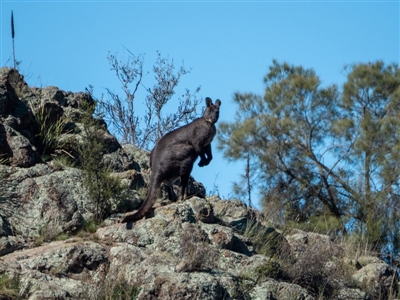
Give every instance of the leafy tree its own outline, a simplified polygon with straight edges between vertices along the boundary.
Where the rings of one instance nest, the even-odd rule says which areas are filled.
[[[127,60],[122,61],[115,55],[109,54],[108,59],[112,71],[114,71],[122,86],[123,96],[113,92],[108,88],[107,91],[109,98],[105,100],[99,100],[99,104],[98,108],[105,117],[106,121],[110,125],[110,130],[124,143],[129,143],[134,144],[141,148],[150,149],[160,137],[167,132],[192,120],[197,116],[197,106],[201,100],[195,97],[201,87],[197,87],[193,94],[188,88],[178,101],[175,109],[176,113],[171,113],[167,114],[163,113],[167,104],[171,102],[182,76],[191,72],[182,65],[176,72],[174,62],[162,57],[158,51],[157,55],[157,59],[153,67],[154,80],[155,80],[153,87],[147,87],[143,84],[144,68],[144,55],[137,56],[128,50],[129,56]],[[144,88],[145,95],[144,102],[146,109],[144,116],[140,117],[135,109],[135,100],[141,88]]]
[[[397,219],[399,168],[394,162],[398,159],[399,110],[398,103],[400,87],[398,65],[385,66],[382,62],[354,65],[349,69],[348,78],[341,95],[336,85],[323,87],[314,70],[273,61],[268,73],[264,78],[265,88],[265,97],[250,93],[235,93],[234,100],[238,105],[235,122],[221,122],[218,135],[219,147],[227,158],[234,160],[249,159],[249,148],[253,165],[258,165],[258,179],[256,183],[260,190],[264,211],[275,209],[274,215],[280,222],[307,224],[318,230],[344,233],[349,229],[356,229],[377,245],[385,243],[389,235],[392,242],[396,240],[394,226]]]
[[[345,158],[347,168],[345,175],[350,179],[349,184],[353,192],[354,201],[352,216],[355,220],[355,229],[366,234],[373,243],[393,241],[397,242],[399,229],[398,215],[400,191],[399,187],[400,181],[400,167],[399,163],[400,153],[400,70],[396,64],[386,66],[383,62],[379,61],[374,63],[353,65],[350,69],[343,91],[341,106],[345,116],[336,124],[335,136],[349,151]]]

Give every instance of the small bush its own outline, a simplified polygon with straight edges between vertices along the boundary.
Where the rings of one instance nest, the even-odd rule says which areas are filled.
[[[40,234],[36,239],[34,243],[36,247],[40,246],[45,242],[50,242],[58,239],[59,235],[61,237],[66,234],[61,232],[59,228],[49,223],[40,228],[39,234]]]
[[[36,238],[34,242],[35,247],[37,247],[41,246],[44,242],[44,237],[42,236],[40,236]]]
[[[250,293],[256,285],[271,278],[278,279],[282,277],[282,270],[279,264],[273,259],[268,259],[264,264],[258,265],[255,269],[240,276],[236,277],[235,284],[232,294],[234,299],[252,299]]]
[[[280,258],[279,262],[282,269],[282,278],[286,281],[294,283],[299,285],[306,289],[312,295],[317,299],[334,299],[338,294],[340,289],[344,287],[355,288],[356,286],[351,276],[355,270],[347,264],[344,258],[345,253],[336,244],[328,242],[324,240],[315,240],[299,245],[298,251],[292,252],[285,256]]]
[[[278,279],[283,277],[283,272],[281,267],[279,263],[273,259],[269,259],[263,264],[258,266],[254,271],[254,275],[256,275],[257,281],[260,279],[268,277],[269,278],[273,278]]]
[[[103,162],[103,155],[105,152],[105,147],[103,138],[104,130],[101,126],[99,121],[95,119],[92,115],[95,109],[95,104],[91,105],[84,102],[80,104],[83,111],[80,122],[81,121],[83,125],[84,141],[80,143],[78,148],[83,175],[83,185],[88,191],[90,200],[95,205],[95,221],[99,223],[111,213],[112,205],[112,201],[118,202],[122,199],[124,190],[119,179],[112,177],[109,168]]]
[[[55,237],[56,242],[57,241],[64,241],[68,239],[69,237],[70,236],[66,233],[61,233],[59,234]]]
[[[109,54],[108,59],[111,69],[116,75],[122,86],[123,95],[121,96],[107,88],[108,99],[98,101],[99,105],[96,109],[104,114],[108,124],[115,135],[119,138],[122,143],[127,143],[134,144],[140,148],[145,149],[151,149],[159,138],[168,132],[193,120],[198,117],[197,108],[201,101],[195,96],[200,90],[200,86],[193,92],[186,88],[181,97],[174,97],[179,83],[183,76],[190,73],[190,69],[186,69],[183,65],[176,69],[173,61],[168,58],[163,58],[160,53],[157,53],[157,59],[152,69],[155,81],[152,87],[146,86],[142,80],[145,73],[144,68],[144,55],[135,55],[128,50],[128,60],[120,60],[117,55]],[[135,102],[137,98],[137,91],[144,86],[145,95],[144,104],[145,111],[143,117],[137,115]],[[167,107],[173,104],[175,113],[166,113]]]
[[[55,151],[63,148],[64,143],[60,141],[60,137],[64,130],[68,121],[65,117],[62,116],[62,112],[57,113],[53,115],[51,114],[52,110],[51,104],[44,101],[41,101],[40,105],[35,109],[31,104],[31,109],[33,116],[32,128],[35,135],[36,143],[35,143],[41,155],[44,159],[50,155],[55,153]]]
[[[324,251],[316,246],[314,247],[307,247],[305,251],[301,251],[296,257],[288,257],[284,263],[284,275],[288,280],[305,288],[309,291],[316,297],[323,294],[325,296],[334,296],[335,284],[334,278],[330,278],[330,271],[327,267],[328,263],[331,259],[331,255],[329,251]]]
[[[96,299],[101,300],[133,300],[137,299],[140,292],[140,290],[138,287],[131,285],[125,280],[117,280],[115,281],[107,280],[100,291],[96,298]]]
[[[355,270],[347,265],[344,258],[346,251],[339,251],[340,247],[335,244],[321,244],[322,241],[304,244],[301,248],[294,252],[293,251],[283,236],[271,228],[266,227],[254,220],[249,220],[246,227],[240,232],[252,242],[255,251],[268,257],[267,262],[255,268],[251,271],[245,274],[240,278],[239,283],[244,294],[249,293],[253,287],[262,282],[273,278],[296,284],[304,288],[317,299],[333,299],[342,286],[356,287],[351,275]]]
[[[234,299],[247,300],[251,300],[252,298],[250,294],[250,292],[254,287],[255,285],[253,284],[250,286],[246,279],[243,277],[238,277],[234,278],[234,284],[233,288],[230,292],[231,297]]]
[[[266,227],[261,224],[255,220],[248,220],[245,229],[238,232],[250,239],[250,240],[254,246],[254,250],[258,253],[268,256],[280,255],[285,249],[286,244],[284,242],[284,238],[274,228],[270,227]]]
[[[76,167],[77,164],[76,159],[68,155],[59,155],[53,159],[53,165],[56,170],[61,170],[65,168],[66,167]]]
[[[85,222],[84,227],[84,231],[91,233],[95,233],[97,230],[97,224],[95,220],[93,219],[92,219],[87,222]]]
[[[0,275],[0,299],[11,300],[15,299],[19,299],[19,280],[18,276],[9,277],[9,276],[5,274],[1,274],[3,275]]]

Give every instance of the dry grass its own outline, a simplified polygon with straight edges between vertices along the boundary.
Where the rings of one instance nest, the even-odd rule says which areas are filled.
[[[257,253],[262,254],[271,258],[264,264],[259,266],[249,273],[243,275],[241,286],[242,289],[248,292],[256,285],[261,282],[273,278],[296,284],[304,288],[313,296],[317,299],[335,299],[340,289],[344,287],[358,287],[351,276],[356,270],[354,266],[348,263],[348,253],[357,257],[369,251],[360,245],[347,252],[343,244],[328,243],[323,240],[301,244],[293,249],[287,242],[284,237],[272,228],[266,227],[254,220],[249,220],[245,230],[241,233],[253,243],[254,249]]]
[[[203,271],[207,271],[213,268],[215,264],[214,259],[216,256],[215,249],[211,248],[210,242],[206,233],[197,225],[191,224],[187,224],[186,228],[182,230],[181,242],[180,243],[181,251],[179,256],[180,262],[177,267],[177,271],[180,272]]]
[[[338,292],[341,286],[355,287],[351,276],[352,270],[343,263],[342,257],[333,257],[332,254],[336,251],[328,246],[316,243],[313,245],[308,245],[301,251],[295,254],[291,254],[281,260],[281,266],[283,270],[283,276],[286,280],[299,285],[306,289],[315,297],[319,299],[334,299]]]
[[[10,277],[5,274],[1,274],[3,275],[0,275],[0,299],[6,299],[8,300],[19,299],[19,280],[18,276],[16,276]]]
[[[138,295],[139,295],[140,289],[135,286],[131,285],[125,280],[118,280],[116,281],[106,280],[104,285],[95,299],[102,300],[132,300],[137,299]]]
[[[377,252],[373,244],[366,239],[359,236],[360,235],[353,234],[340,239],[337,242],[343,250],[344,255],[343,259],[349,267],[353,267],[353,270],[358,270],[367,265],[373,262],[377,262],[381,261],[381,253]],[[380,281],[376,284],[370,281],[365,281],[358,284],[359,288],[368,294],[369,299],[385,300],[398,299],[400,296],[399,275],[398,266],[393,265],[392,273],[385,274],[385,282],[382,281],[382,278],[376,278],[374,279]],[[389,269],[388,272],[392,272]]]
[[[375,252],[373,245],[369,241],[364,239],[359,236],[354,234],[338,239],[337,242],[344,251],[347,260],[356,260],[364,256],[370,256],[377,257],[379,253]]]

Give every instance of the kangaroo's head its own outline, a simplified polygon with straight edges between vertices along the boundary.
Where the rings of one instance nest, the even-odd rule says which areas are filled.
[[[203,118],[208,122],[212,124],[216,123],[218,121],[219,115],[219,110],[221,103],[221,102],[219,99],[215,101],[215,104],[213,104],[211,99],[208,97],[206,97],[206,109],[203,115]]]

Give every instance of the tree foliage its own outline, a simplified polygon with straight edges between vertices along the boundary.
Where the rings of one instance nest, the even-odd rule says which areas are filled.
[[[219,147],[227,158],[234,160],[248,160],[250,155],[253,166],[257,165],[257,171],[252,173],[260,190],[264,210],[274,209],[276,221],[308,224],[315,229],[319,226],[330,232],[343,233],[350,230],[360,233],[377,246],[387,242],[398,243],[400,180],[399,156],[400,110],[400,71],[397,65],[386,65],[382,62],[353,65],[347,68],[347,80],[341,92],[337,85],[323,86],[314,70],[274,61],[264,79],[265,87],[264,97],[251,93],[235,93],[234,98],[238,108],[234,122],[221,122],[218,135]]]

